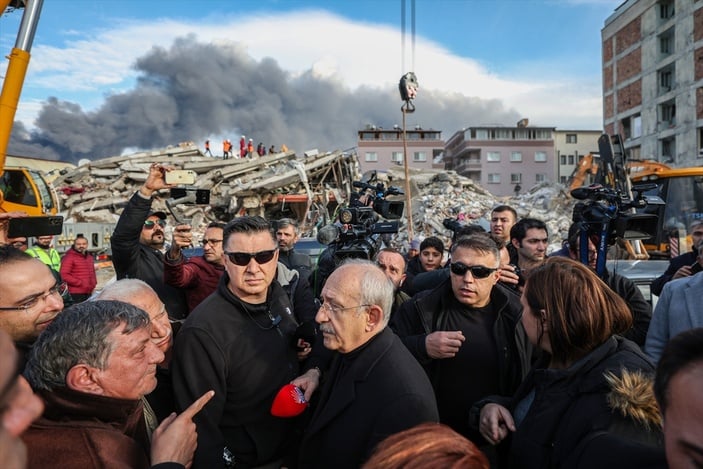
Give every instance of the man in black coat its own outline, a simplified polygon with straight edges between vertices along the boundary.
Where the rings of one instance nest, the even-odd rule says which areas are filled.
[[[438,422],[438,415],[435,398],[431,385],[423,370],[397,337],[386,327],[389,319],[394,287],[381,270],[368,261],[348,260],[331,274],[322,291],[322,303],[316,317],[323,335],[325,347],[336,352],[327,373],[323,377],[319,398],[303,436],[299,457],[299,468],[358,468],[369,456],[376,445],[388,436],[424,422]]]
[[[664,285],[670,281],[675,279],[688,277],[696,273],[701,271],[701,265],[697,264],[698,260],[698,248],[703,238],[703,219],[696,219],[690,223],[689,231],[691,236],[693,249],[689,252],[680,255],[671,259],[667,270],[659,277],[653,281],[650,288],[652,294],[659,296],[662,293]]]
[[[441,421],[480,445],[483,437],[469,427],[469,412],[473,402],[492,394],[512,394],[529,370],[532,350],[520,320],[522,309],[517,294],[497,283],[499,278],[499,250],[494,241],[485,235],[478,234],[459,238],[451,247],[450,278],[433,290],[422,292],[403,304],[394,316],[392,326],[405,345],[425,369],[434,387]]]
[[[142,280],[153,288],[166,306],[170,319],[184,319],[188,312],[186,298],[183,290],[167,285],[164,281],[164,231],[166,215],[164,212],[151,212],[152,195],[159,190],[170,187],[165,181],[164,176],[166,169],[157,164],[152,164],[147,179],[140,189],[132,197],[123,211],[111,238],[112,259],[118,281],[123,278],[134,278]]]

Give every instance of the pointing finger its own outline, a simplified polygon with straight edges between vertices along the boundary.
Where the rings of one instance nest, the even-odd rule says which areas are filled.
[[[181,413],[179,417],[184,416],[189,419],[195,416],[210,400],[214,395],[215,393],[212,389],[204,394],[194,402],[185,410]]]

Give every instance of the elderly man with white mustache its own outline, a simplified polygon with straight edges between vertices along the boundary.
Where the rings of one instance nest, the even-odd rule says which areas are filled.
[[[392,326],[411,352],[424,367],[432,382],[437,399],[440,421],[481,446],[484,441],[476,429],[469,428],[469,412],[473,402],[491,394],[508,395],[514,391],[530,368],[531,349],[520,320],[522,309],[517,294],[499,284],[500,253],[496,243],[485,235],[477,234],[459,238],[451,247],[450,278],[434,289],[419,293],[400,307],[393,319]]]
[[[372,262],[350,258],[334,270],[324,285],[316,318],[323,336],[325,348],[334,351],[328,374],[324,374],[319,397],[303,436],[299,457],[298,468],[359,468],[368,457],[376,445],[388,436],[422,423],[438,421],[437,407],[431,385],[422,369],[403,345],[387,326],[393,299],[394,285],[381,269]]]

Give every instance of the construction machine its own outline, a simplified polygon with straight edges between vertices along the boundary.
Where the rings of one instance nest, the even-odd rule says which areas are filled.
[[[665,201],[665,205],[651,205],[638,209],[639,213],[652,214],[658,217],[656,229],[651,238],[642,240],[637,243],[625,243],[631,258],[640,259],[650,258],[657,259],[669,259],[692,249],[690,235],[688,228],[693,220],[703,218],[703,167],[673,168],[663,163],[652,160],[625,160],[623,147],[619,135],[610,136],[616,156],[620,155],[620,161],[624,162],[624,171],[620,171],[618,163],[614,165],[615,170],[608,173],[598,153],[589,153],[581,159],[571,178],[570,191],[583,185],[588,175],[592,175],[595,183],[623,189],[642,184],[649,184],[652,188],[643,192],[646,197],[658,197]]]
[[[39,171],[23,167],[6,167],[7,150],[18,103],[30,58],[30,52],[43,2],[43,0],[0,0],[0,14],[24,8],[22,20],[15,45],[8,57],[9,61],[0,95],[0,212],[23,211],[31,216],[52,215],[57,213],[57,199],[50,186]]]

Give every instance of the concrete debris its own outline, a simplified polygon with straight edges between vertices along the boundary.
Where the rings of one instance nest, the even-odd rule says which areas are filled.
[[[157,162],[179,169],[192,170],[197,174],[195,184],[187,187],[186,196],[174,201],[167,190],[157,195],[153,208],[171,212],[176,219],[190,222],[196,232],[203,232],[208,223],[215,221],[227,221],[239,215],[261,215],[272,220],[284,217],[293,217],[300,221],[303,236],[314,236],[318,228],[330,222],[338,204],[346,205],[353,182],[360,179],[359,164],[355,153],[339,152],[308,152],[301,156],[292,151],[248,159],[205,157],[195,144],[187,143],[165,149],[95,160],[64,174],[53,181],[62,204],[62,213],[67,224],[83,222],[115,223],[128,200],[146,179],[151,163]],[[410,185],[414,237],[438,236],[448,244],[452,232],[443,226],[443,220],[449,218],[457,219],[462,223],[479,223],[487,228],[491,209],[498,204],[508,204],[517,210],[519,216],[543,219],[549,227],[551,250],[559,248],[571,222],[571,214],[574,203],[561,185],[540,185],[516,197],[496,198],[477,183],[452,171],[418,170],[410,168]],[[394,169],[377,175],[380,182],[405,190],[403,170]],[[405,249],[409,246],[408,230],[401,219],[401,228],[394,241],[396,247]],[[209,204],[193,204],[197,188],[210,190]],[[392,196],[393,200],[406,200],[404,196]]]
[[[185,187],[187,196],[180,194],[176,200],[169,191],[163,191],[156,196],[152,207],[156,210],[170,211],[176,220],[192,221],[196,229],[205,227],[211,221],[227,221],[238,215],[260,215],[272,219],[290,217],[305,221],[308,208],[316,203],[324,202],[324,206],[329,207],[346,201],[353,181],[359,178],[357,155],[338,151],[325,153],[316,152],[300,157],[291,151],[249,159],[205,157],[195,145],[187,143],[175,147],[92,161],[64,174],[52,182],[59,197],[66,224],[88,222],[115,223],[128,200],[146,179],[151,164],[157,162],[176,169],[191,170],[197,174],[194,185]],[[329,222],[328,214],[302,226],[305,232],[315,232],[318,227]],[[210,190],[208,204],[194,204],[198,188]]]

